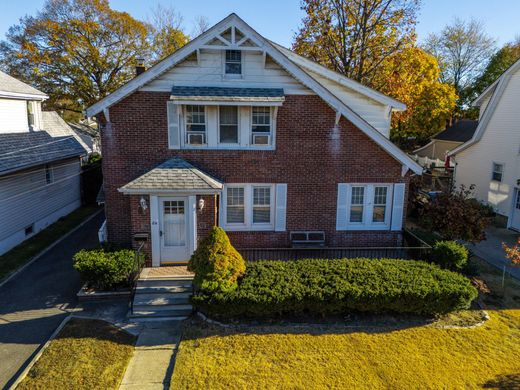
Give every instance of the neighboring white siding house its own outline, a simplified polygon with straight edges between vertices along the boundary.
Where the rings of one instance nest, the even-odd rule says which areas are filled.
[[[43,93],[5,74],[0,71],[0,255],[80,206],[81,202],[80,179],[80,157],[88,151],[68,125],[54,112],[41,112],[41,103],[46,97]]]
[[[520,230],[520,196],[518,190],[520,183],[520,60],[510,68],[480,96],[476,100],[473,104],[480,107],[480,121],[473,138],[451,152],[456,165],[455,174],[455,185],[476,185],[475,197],[480,200],[494,207],[496,212],[506,217],[508,221],[508,226]]]

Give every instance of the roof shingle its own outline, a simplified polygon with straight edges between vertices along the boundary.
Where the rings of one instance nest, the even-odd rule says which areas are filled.
[[[435,135],[432,139],[460,142],[465,142],[472,138],[475,131],[478,125],[478,120],[463,120],[458,121],[451,126],[447,128],[443,131]]]
[[[45,99],[46,95],[44,93],[29,85],[1,71],[0,72],[0,92],[6,92],[19,94],[38,95]]]
[[[199,100],[201,99],[206,100],[240,100],[263,101],[284,101],[284,92],[282,88],[241,88],[219,87],[203,87],[181,86],[173,86],[171,93],[171,99],[176,100],[184,100],[188,99]]]

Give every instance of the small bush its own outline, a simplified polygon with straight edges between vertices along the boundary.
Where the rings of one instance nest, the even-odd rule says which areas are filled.
[[[196,250],[191,257],[188,266],[188,270],[195,273],[194,283],[196,287],[207,292],[222,292],[231,291],[235,289],[237,285],[237,278],[245,272],[245,263],[242,257],[231,244],[227,235],[223,229],[219,227],[213,227],[209,235],[200,242]]]
[[[127,283],[134,266],[135,252],[132,250],[125,249],[114,251],[110,251],[103,249],[88,250],[84,249],[74,254],[73,261],[74,268],[81,274],[81,279],[91,287],[102,289],[110,289]],[[141,257],[140,262],[144,261]]]
[[[308,314],[323,315],[332,315],[345,314],[352,311],[369,312],[390,312],[429,315],[444,313],[469,307],[472,300],[477,296],[477,292],[468,279],[457,273],[442,269],[435,265],[419,261],[384,259],[380,260],[362,259],[350,259],[332,260],[314,259],[294,261],[263,261],[248,263],[246,274],[240,279],[238,288],[233,291],[210,294],[202,292],[192,298],[192,302],[198,307],[209,314],[219,317],[238,317],[269,318],[275,316],[296,316]]]
[[[441,266],[441,267],[457,271],[464,269],[467,264],[468,260],[469,252],[465,246],[454,241],[439,241],[435,243],[433,250],[433,261]]]

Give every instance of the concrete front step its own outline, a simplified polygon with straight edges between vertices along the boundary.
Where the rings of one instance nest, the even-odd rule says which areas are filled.
[[[184,317],[188,316],[192,314],[192,309],[182,309],[170,310],[172,309],[166,310],[151,310],[147,307],[141,308],[134,308],[134,312],[130,315],[130,318],[154,318],[165,317],[163,318],[169,317],[173,318]]]
[[[192,309],[192,305],[190,304],[173,304],[151,305],[143,304],[145,305],[139,305],[134,303],[133,310],[134,308],[134,312],[139,311],[182,311],[189,310],[191,314]]]
[[[188,287],[192,287],[192,279],[168,279],[157,279],[137,280],[137,287],[170,287],[175,286]]]
[[[170,305],[189,304],[191,295],[193,295],[189,292],[177,293],[143,293],[137,292],[134,298],[134,307],[137,306],[147,305],[154,306]]]
[[[193,289],[192,286],[159,286],[154,287],[138,286],[136,289],[136,294],[159,294],[182,293],[191,293]]]

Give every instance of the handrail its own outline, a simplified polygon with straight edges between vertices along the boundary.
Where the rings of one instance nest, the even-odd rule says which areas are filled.
[[[131,282],[131,305],[130,309],[133,314],[133,303],[137,285],[137,281],[139,278],[142,269],[144,265],[144,262],[141,262],[140,257],[141,259],[141,251],[144,246],[145,242],[143,240],[139,246],[135,253],[134,262],[132,270],[131,278],[130,282]]]

